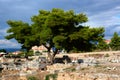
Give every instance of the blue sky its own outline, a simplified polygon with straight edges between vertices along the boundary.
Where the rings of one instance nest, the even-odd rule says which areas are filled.
[[[0,48],[5,48],[9,47],[14,48],[19,48],[20,46],[21,45],[16,42],[18,41],[12,40],[6,40],[5,41],[4,36],[7,35],[6,31],[9,27],[6,23],[7,20],[21,20],[26,22],[30,22],[30,18],[34,15],[37,15],[39,10],[43,9],[46,10],[51,10],[53,8],[60,8],[65,10],[69,10],[72,9],[77,13],[84,13],[88,16],[89,20],[86,24],[86,25],[90,25],[92,27],[101,27],[99,26],[105,27],[105,37],[106,39],[110,39],[115,31],[119,33],[120,35],[120,0],[0,0]]]

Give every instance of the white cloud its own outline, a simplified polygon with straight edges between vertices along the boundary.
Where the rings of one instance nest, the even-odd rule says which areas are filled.
[[[8,25],[6,25],[6,21],[10,19],[13,20],[20,20],[30,22],[30,17],[36,14],[37,14],[39,9],[49,10],[53,8],[61,8],[65,10],[69,10],[72,9],[76,12],[78,13],[83,12],[87,13],[89,20],[89,22],[85,24],[87,24],[93,27],[101,27],[99,26],[109,27],[109,30],[112,31],[113,31],[111,26],[117,25],[120,24],[120,17],[116,16],[120,14],[120,8],[119,3],[120,5],[120,0],[87,0],[81,0],[83,1],[75,0],[42,0],[0,0],[0,32],[0,36],[5,36],[7,34],[6,31],[8,29]],[[0,47],[4,46],[2,45],[7,45],[3,47],[11,47],[9,46],[15,47],[20,45],[18,43],[14,41],[10,41],[3,39],[1,40],[0,41]],[[116,28],[114,28],[114,31],[120,31],[120,29]],[[107,33],[110,31],[106,30]],[[105,36],[109,36],[109,37],[111,36],[107,35]],[[110,34],[112,34],[111,32]]]
[[[6,33],[7,28],[3,29],[0,29],[0,33]]]
[[[7,28],[3,28],[5,29],[0,29],[0,36],[5,36],[7,33],[6,34]]]
[[[108,21],[107,19],[105,23],[108,23],[106,24],[108,28],[109,27],[112,25],[120,25],[120,18],[115,16],[111,17]],[[119,28],[119,30],[120,30],[120,29]]]
[[[95,14],[95,15],[89,16],[89,21],[88,24],[89,24],[96,27],[96,26],[104,26],[104,27],[108,27],[112,25],[117,25],[117,24],[120,24],[119,20],[120,21],[120,17],[116,16],[119,15],[120,12],[120,10],[118,10],[118,9],[120,6],[116,6],[115,8],[109,10],[107,10],[101,13]],[[117,8],[117,9],[116,8]]]
[[[14,48],[19,48],[20,44],[19,44],[15,42],[13,42],[9,40],[2,39],[1,41],[0,39],[0,48],[9,48],[7,47]]]

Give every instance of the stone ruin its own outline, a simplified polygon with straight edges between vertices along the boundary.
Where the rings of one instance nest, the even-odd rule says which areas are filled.
[[[65,56],[61,58],[57,57],[55,62],[56,63],[51,66],[50,66],[46,64],[47,60],[43,57],[34,56],[30,58],[32,59],[30,60],[26,60],[22,59],[19,61],[18,59],[17,62],[13,63],[13,61],[15,60],[11,59],[8,60],[4,58],[2,59],[1,60],[2,63],[0,64],[0,68],[6,70],[6,69],[9,70],[17,70],[22,71],[18,74],[22,76],[27,76],[23,74],[25,73],[30,74],[35,74],[36,70],[46,70],[51,73],[56,73],[57,71],[58,75],[59,75],[57,80],[85,80],[85,79],[88,80],[108,80],[106,79],[111,80],[119,80],[120,78],[120,76],[115,74],[116,75],[112,74],[97,73],[93,74],[94,73],[90,74],[87,74],[75,72],[73,72],[67,73],[63,70],[72,66],[77,66],[74,68],[78,71],[82,70],[80,69],[82,68],[93,67],[97,65],[112,64],[116,64],[120,63],[120,56],[115,56],[119,54],[113,54],[112,56],[106,57],[105,58],[105,54],[101,54],[99,55],[95,54],[93,55],[85,55],[85,57],[75,57],[77,58],[67,57]],[[111,71],[116,70],[120,71],[120,68],[113,65],[113,66],[106,65],[108,66],[103,69]],[[64,62],[66,61],[68,60],[68,62]],[[6,64],[5,62],[6,60]],[[103,76],[105,77],[102,77]]]

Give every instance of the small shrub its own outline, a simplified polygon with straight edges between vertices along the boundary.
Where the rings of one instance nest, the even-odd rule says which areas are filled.
[[[102,67],[98,64],[97,64],[93,67],[97,68],[98,67]]]
[[[33,54],[36,56],[42,55],[42,53],[38,51],[37,51]]]
[[[77,70],[74,68],[71,69],[72,73],[73,72]]]
[[[105,54],[104,58],[105,57],[109,57],[110,55],[109,54]]]
[[[25,56],[25,53],[24,52],[20,52],[22,53],[18,54],[18,56],[23,57]]]
[[[33,56],[34,55],[33,51],[28,51],[30,52],[25,52],[25,56]]]
[[[34,76],[30,76],[26,79],[29,80],[40,80],[38,79]]]
[[[71,67],[64,69],[64,71],[71,72],[77,71],[76,70],[76,68],[74,67]]]
[[[51,77],[53,80],[57,80],[57,76],[59,75],[56,74],[50,74],[46,75],[46,76],[45,80],[50,80]]]
[[[81,70],[88,70],[88,68],[81,68]]]

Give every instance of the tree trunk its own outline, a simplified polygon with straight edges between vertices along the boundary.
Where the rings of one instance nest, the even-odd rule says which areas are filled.
[[[50,60],[50,63],[53,64],[54,63],[54,59],[58,51],[57,48],[52,55],[50,52],[50,49],[48,49],[48,56]]]
[[[49,47],[44,44],[43,45],[47,48],[48,52],[48,57],[50,61],[51,64],[55,63],[54,62],[55,55],[57,54],[58,50],[57,48],[55,51],[54,50],[52,55],[50,51],[52,47],[50,45]]]
[[[48,50],[48,57],[51,64],[53,64],[52,57],[52,55],[49,48]]]
[[[56,49],[53,54],[52,57],[52,63],[54,63],[54,61],[55,57],[58,52],[58,49]]]

